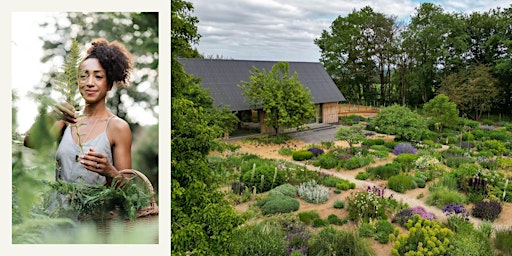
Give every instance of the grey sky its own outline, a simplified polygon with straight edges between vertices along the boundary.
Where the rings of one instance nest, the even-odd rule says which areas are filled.
[[[421,2],[431,2],[441,6],[445,12],[465,12],[469,13],[487,11],[495,7],[508,8],[512,5],[512,0],[458,0],[454,1],[444,0],[431,1],[391,0],[364,1],[356,0],[291,0],[287,1],[269,0],[190,0],[194,7],[193,15],[199,18],[198,30],[202,37],[197,48],[205,57],[218,55],[224,58],[235,59],[288,61],[319,61],[320,55],[319,49],[314,43],[314,39],[319,37],[322,31],[327,29],[338,16],[346,16],[354,10],[359,10],[365,6],[371,6],[374,11],[397,17],[405,22],[409,20]]]

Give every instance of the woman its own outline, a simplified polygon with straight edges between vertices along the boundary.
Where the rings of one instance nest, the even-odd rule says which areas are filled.
[[[126,169],[131,169],[131,146],[132,140],[130,128],[126,121],[114,115],[106,106],[106,96],[115,84],[125,86],[129,85],[129,77],[132,70],[132,57],[123,45],[116,41],[110,42],[102,38],[92,40],[92,46],[87,50],[87,54],[80,65],[79,90],[85,102],[85,107],[82,115],[77,115],[70,103],[65,103],[55,109],[59,117],[52,128],[61,139],[56,154],[56,178],[68,182],[83,182],[87,184],[99,183],[109,185],[116,177],[121,178],[119,171]],[[31,140],[38,140],[27,135],[24,140],[24,145],[31,147]]]

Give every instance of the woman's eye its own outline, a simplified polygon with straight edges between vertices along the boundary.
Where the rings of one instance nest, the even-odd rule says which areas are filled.
[[[97,79],[102,79],[104,77],[102,76],[96,76]]]

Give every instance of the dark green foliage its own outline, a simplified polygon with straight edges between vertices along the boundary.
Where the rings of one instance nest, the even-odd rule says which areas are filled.
[[[340,219],[337,215],[333,214],[330,214],[327,218],[328,223],[331,224],[339,226],[343,225],[349,222],[345,219]]]
[[[401,167],[399,164],[391,163],[386,163],[388,164],[372,167],[368,167],[367,166],[366,171],[370,176],[375,178],[376,179],[385,179],[385,180],[392,176],[396,175],[401,172]]]
[[[502,210],[502,206],[500,202],[495,200],[491,200],[489,201],[482,201],[475,203],[475,204],[472,209],[472,216],[485,220],[493,221],[498,218]]]
[[[334,176],[328,175],[329,176],[325,176],[323,179],[319,180],[319,184],[326,185],[324,186],[331,187],[336,187],[336,184],[344,180],[340,178]]]
[[[297,161],[301,161],[308,160],[312,158],[313,158],[313,153],[307,150],[299,150],[294,152],[293,152],[292,156],[293,160]]]
[[[276,167],[268,163],[255,167],[254,171],[247,171],[242,174],[241,181],[246,184],[250,188],[255,187],[259,194],[260,193],[265,192],[271,189],[284,183],[286,175],[284,171],[280,170]]]
[[[388,187],[393,190],[397,192],[402,193],[406,191],[406,190],[413,189],[417,187],[417,185],[415,182],[413,177],[409,175],[403,174],[400,174],[393,176],[388,179]]]
[[[375,238],[379,243],[384,244],[388,243],[389,241],[389,235],[393,233],[394,232],[394,228],[393,224],[392,224],[386,220],[378,220],[376,224],[375,225]]]
[[[315,210],[310,210],[312,211],[307,211],[298,213],[298,218],[299,216],[300,221],[307,225],[311,225],[315,219],[319,219],[320,217],[317,211]]]
[[[370,146],[379,145],[384,145],[385,143],[386,142],[382,139],[366,139],[360,144],[362,145],[372,147]]]
[[[82,216],[102,219],[107,212],[113,210],[119,210],[120,215],[124,217],[128,217],[133,220],[136,216],[136,211],[149,205],[152,195],[147,192],[145,187],[141,187],[131,180],[137,179],[135,177],[129,179],[125,178],[121,183],[114,181],[111,186],[105,186],[101,184],[89,185],[81,183],[70,183],[59,180],[55,182],[50,183],[51,188],[66,196],[66,200],[58,206],[62,208],[53,209],[53,211],[60,212],[66,212],[70,207],[73,212],[77,212]]]
[[[339,121],[346,125],[353,125],[359,123],[360,121],[364,121],[367,120],[363,117],[358,115],[353,115],[353,114],[351,115],[339,117]]]
[[[422,178],[418,177],[414,177],[414,181],[417,185],[417,187],[421,188],[425,188],[426,184],[425,180]]]
[[[324,169],[331,169],[337,167],[340,162],[345,161],[336,157],[333,152],[329,152],[324,154],[323,154],[318,157],[313,164],[315,166],[319,166]]]
[[[312,226],[316,228],[321,227],[327,226],[330,223],[328,222],[330,221],[319,218],[317,218],[313,220]]]
[[[375,253],[367,242],[356,234],[349,231],[340,231],[330,226],[323,229],[309,240],[308,247],[309,245],[308,255],[325,256],[340,255],[363,256],[375,255]]]

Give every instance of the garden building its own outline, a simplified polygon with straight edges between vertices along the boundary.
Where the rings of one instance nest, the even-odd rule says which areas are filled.
[[[265,126],[265,112],[261,109],[254,109],[246,102],[241,89],[237,86],[244,81],[250,81],[250,72],[255,67],[261,70],[270,71],[277,61],[230,60],[224,59],[178,59],[182,63],[186,72],[200,78],[202,87],[210,90],[210,94],[214,99],[215,106],[229,106],[232,111],[236,112],[241,122],[238,126],[238,130],[251,130],[262,133],[267,133],[274,132],[274,128]],[[292,75],[297,72],[300,83],[305,87],[309,88],[315,106],[316,114],[314,119],[308,121],[308,123],[338,123],[338,103],[346,100],[320,62],[288,62],[290,74]]]

